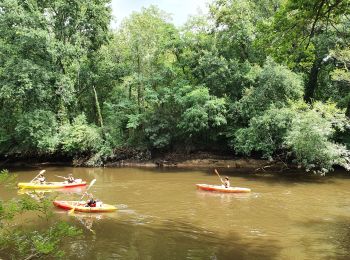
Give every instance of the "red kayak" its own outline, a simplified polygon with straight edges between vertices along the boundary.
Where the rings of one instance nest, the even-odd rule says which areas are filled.
[[[197,188],[203,190],[208,191],[212,191],[228,193],[247,193],[251,192],[251,189],[247,188],[237,187],[232,187],[226,188],[222,185],[218,185],[200,184],[196,184]]]
[[[91,213],[106,212],[112,212],[118,209],[112,205],[107,204],[99,202],[97,203],[96,207],[89,207],[85,206],[86,202],[82,201],[53,201],[53,204],[57,207],[61,208],[65,210],[70,210],[74,208],[74,211],[85,212]]]

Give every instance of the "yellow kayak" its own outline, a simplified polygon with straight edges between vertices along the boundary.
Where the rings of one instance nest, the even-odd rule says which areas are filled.
[[[43,184],[32,182],[34,183],[30,182],[18,183],[18,187],[24,189],[53,189],[68,188],[77,187],[86,186],[86,182],[84,181],[82,181],[80,182],[69,183],[65,182],[47,182]]]
[[[85,206],[87,202],[81,201],[53,201],[53,204],[57,207],[67,210],[70,210],[74,208],[74,211],[85,212],[91,213],[106,212],[112,212],[117,210],[118,209],[114,206],[108,204],[102,203],[96,203],[96,206],[94,207]]]

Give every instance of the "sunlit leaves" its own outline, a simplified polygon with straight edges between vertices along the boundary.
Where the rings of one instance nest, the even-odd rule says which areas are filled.
[[[282,150],[284,147],[283,141],[287,131],[291,125],[293,117],[295,116],[295,112],[289,108],[282,108],[280,109],[273,106],[267,110],[260,116],[253,117],[249,122],[249,127],[237,130],[235,134],[235,141],[232,143],[236,150],[238,152],[249,155],[254,151],[262,152],[263,157],[270,158],[277,152]]]
[[[215,96],[211,96],[208,89],[203,87],[199,87],[184,95],[184,96],[179,99],[180,103],[184,108],[179,124],[179,128],[188,133],[194,133],[209,129],[209,127],[216,126],[224,125],[227,123],[225,118],[226,112],[226,104],[224,99],[216,98]]]
[[[317,101],[312,108],[305,111],[294,117],[290,128],[285,138],[286,146],[292,150],[296,157],[296,161],[301,165],[307,169],[315,169],[320,172],[325,173],[331,169],[332,169],[332,165],[340,165],[347,169],[350,169],[350,155],[345,146],[335,143],[332,139],[337,130],[342,131],[349,127],[349,122],[344,113],[345,112],[336,108],[334,104],[323,104]]]
[[[134,115],[129,115],[128,118],[128,122],[126,127],[129,128],[136,129],[141,123],[141,114],[136,114]]]
[[[96,126],[87,124],[86,118],[84,114],[82,114],[75,118],[72,124],[66,124],[61,127],[60,132],[60,141],[62,146],[62,150],[69,154],[73,155],[86,152],[96,152],[102,143],[102,139],[99,130]]]
[[[325,104],[317,102],[310,106],[300,102],[294,102],[283,108],[277,108],[273,107],[265,111],[261,116],[257,116],[251,119],[248,128],[242,128],[237,131],[234,145],[236,150],[242,153],[249,154],[254,151],[261,152],[266,158],[273,158],[276,153],[280,153],[285,157],[294,158],[296,163],[308,170],[312,170],[316,172],[325,173],[332,169],[332,165],[340,165],[347,169],[350,167],[350,154],[344,146],[333,141],[334,135],[337,131],[343,131],[349,127],[349,122],[343,111],[339,110],[333,103]]]
[[[287,68],[274,62],[272,59],[268,59],[261,71],[259,68],[258,73],[254,73],[256,77],[254,85],[246,89],[241,100],[237,104],[238,113],[244,118],[252,118],[253,116],[260,115],[272,104],[278,107],[283,107],[290,100],[297,100],[303,97],[303,83],[301,77],[291,71]],[[257,69],[253,67],[252,70]]]

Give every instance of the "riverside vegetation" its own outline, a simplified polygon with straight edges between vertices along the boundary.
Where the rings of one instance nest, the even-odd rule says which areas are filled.
[[[189,153],[195,151],[223,152],[235,156],[251,156],[297,164],[308,171],[326,173],[336,165],[349,169],[350,74],[348,70],[350,63],[350,0],[261,0],[215,0],[211,2],[208,15],[193,16],[179,29],[172,24],[170,15],[153,6],[134,12],[115,30],[110,29],[111,13],[109,0],[77,0],[71,1],[57,0],[41,1],[3,0],[0,5],[0,154],[4,157],[51,157],[86,158],[85,165],[98,166],[117,156],[118,151],[125,149],[138,150],[148,155],[176,152]]]
[[[48,197],[42,197],[34,195],[36,199],[27,196],[16,199],[12,199],[6,201],[0,198],[0,257],[5,257],[5,259],[32,259],[53,258],[57,259],[62,257],[66,254],[61,248],[64,241],[67,243],[67,239],[78,236],[83,232],[75,227],[63,221],[60,221],[53,224],[52,198]],[[4,170],[0,172],[0,185],[8,186],[9,189],[15,187],[16,178],[17,177]],[[38,230],[33,230],[28,224],[33,217],[40,218],[42,223],[46,226]],[[32,218],[27,214],[31,214]],[[22,221],[27,217],[26,221]]]

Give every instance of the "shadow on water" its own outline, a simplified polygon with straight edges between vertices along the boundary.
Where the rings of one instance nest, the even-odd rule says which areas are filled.
[[[256,244],[253,239],[248,242],[243,242],[238,234],[232,233],[223,237],[218,236],[211,232],[198,228],[187,223],[183,223],[171,221],[166,221],[161,224],[149,226],[143,225],[138,225],[122,222],[116,222],[109,220],[96,224],[94,229],[96,233],[85,232],[82,238],[73,242],[69,246],[67,257],[70,259],[272,259],[276,258],[280,251],[274,240],[256,237]],[[260,243],[262,239],[264,239],[264,243]]]
[[[301,239],[301,242],[306,249],[310,256],[315,255],[319,256],[323,254],[324,257],[328,259],[349,259],[350,245],[350,219],[345,217],[337,217],[335,218],[315,220],[304,222],[300,224],[301,227],[307,229],[312,235],[313,233],[313,238],[307,237]]]

